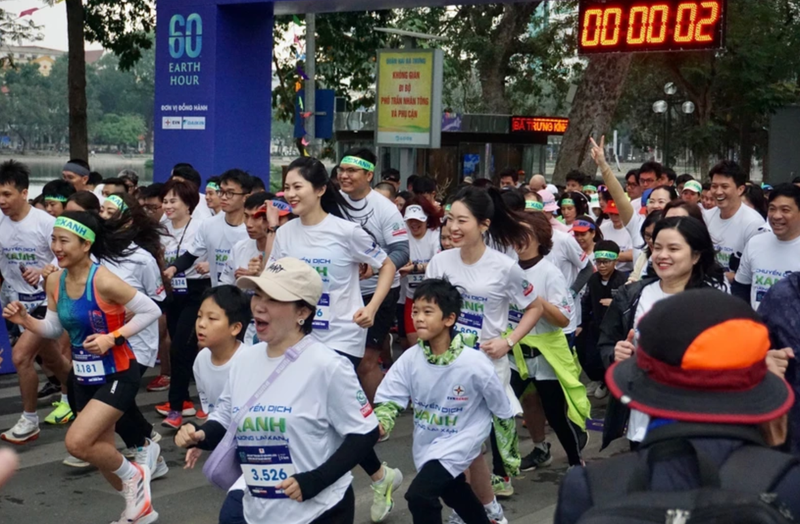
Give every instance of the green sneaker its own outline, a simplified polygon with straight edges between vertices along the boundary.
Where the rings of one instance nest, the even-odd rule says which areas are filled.
[[[506,499],[510,497],[514,494],[514,489],[509,477],[503,477],[496,475],[492,475],[492,488],[495,496],[499,499]]]
[[[66,424],[73,420],[75,417],[68,403],[63,401],[59,401],[52,404],[55,408],[45,419],[45,423],[56,425],[62,424]]]
[[[392,492],[402,485],[403,476],[400,470],[395,468],[389,468],[383,463],[384,474],[384,478],[377,482],[372,482],[373,496],[373,502],[371,508],[371,520],[375,523],[380,523],[385,519],[393,507]]]

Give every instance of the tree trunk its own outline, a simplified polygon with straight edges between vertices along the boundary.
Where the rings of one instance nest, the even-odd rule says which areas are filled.
[[[82,0],[66,0],[68,32],[68,93],[69,115],[69,137],[70,157],[88,161],[89,154],[88,147],[88,134],[86,88],[86,71],[84,41],[84,12]]]
[[[145,141],[145,153],[149,155],[153,153],[152,149],[154,130],[154,119],[153,115],[149,115],[147,119],[146,126]]]
[[[740,144],[739,163],[748,180],[750,179],[752,166],[753,148],[752,132],[750,124],[743,120],[741,125],[740,136]]]
[[[579,169],[584,173],[592,176],[596,173],[597,167],[588,151],[589,137],[594,136],[597,141],[608,130],[622,92],[632,59],[632,54],[593,55],[589,60],[589,64],[579,85],[569,115],[569,127],[563,137],[553,177],[553,184],[565,184],[567,173],[573,169]]]

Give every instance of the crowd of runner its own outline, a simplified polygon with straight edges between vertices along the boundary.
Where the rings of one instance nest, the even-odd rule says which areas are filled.
[[[397,169],[377,174],[375,153],[363,147],[346,152],[331,173],[316,158],[300,157],[288,166],[281,193],[267,193],[262,180],[236,168],[206,180],[189,163],[174,166],[167,181],[140,188],[135,171],[103,179],[83,160],[74,159],[31,200],[28,167],[13,160],[0,164],[0,297],[11,341],[23,408],[19,421],[0,435],[4,442],[31,446],[41,433],[37,404],[54,403],[43,423],[67,424],[65,466],[97,468],[126,501],[119,523],[148,524],[158,519],[149,484],[169,472],[158,442],[166,435],[186,450],[186,466],[193,467],[207,450],[204,472],[212,483],[227,490],[219,523],[352,523],[355,509],[351,470],[358,466],[372,479],[371,521],[388,520],[404,473],[381,460],[378,442],[389,438],[399,416],[408,409],[414,420],[412,455],[417,471],[404,494],[415,523],[442,523],[442,502],[452,510],[448,523],[508,523],[499,500],[514,496],[514,478],[553,463],[546,424],[566,454],[571,494],[586,488],[584,455],[592,404],[607,403],[601,445],[624,437],[633,451],[645,446],[667,420],[694,420],[655,409],[626,388],[635,380],[616,377],[636,366],[652,371],[660,365],[649,349],[660,337],[679,347],[692,322],[671,324],[661,305],[700,293],[674,315],[727,296],[713,310],[763,321],[771,335],[763,352],[746,357],[800,393],[795,355],[800,339],[800,180],[775,186],[753,184],[734,161],[719,161],[703,182],[650,161],[619,179],[605,160],[603,140],[589,144],[601,177],[571,171],[563,188],[508,168],[493,179],[467,180],[444,196],[433,177],[412,175],[403,189]],[[140,390],[168,392],[156,410],[163,418],[157,431],[136,406]],[[800,454],[800,412],[792,409],[784,450]],[[574,506],[557,510],[557,522],[576,522],[593,504],[579,497]],[[523,457],[519,450],[519,430],[529,432],[534,449]],[[791,397],[762,421],[780,418],[790,410]],[[720,362],[694,362],[718,378]],[[145,384],[142,377],[152,367],[159,372]],[[125,442],[118,451],[115,434]]]

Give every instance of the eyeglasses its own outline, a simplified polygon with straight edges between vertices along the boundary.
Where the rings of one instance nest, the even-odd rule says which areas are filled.
[[[218,194],[219,194],[220,198],[230,198],[234,196],[240,196],[245,195],[248,193],[242,192],[236,192],[229,190],[220,190]]]
[[[366,172],[366,170],[358,168],[353,168],[347,167],[349,168],[339,168],[338,172],[337,172],[339,175],[344,174],[348,175],[352,175],[362,171]]]
[[[143,204],[142,206],[146,211],[153,212],[160,210],[162,208],[162,204]]]

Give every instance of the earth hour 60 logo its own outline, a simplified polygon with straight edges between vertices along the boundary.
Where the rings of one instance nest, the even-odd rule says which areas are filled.
[[[170,54],[173,59],[180,59],[185,55],[190,58],[198,58],[202,50],[202,19],[199,14],[194,13],[186,17],[180,14],[174,14],[170,20],[169,29],[169,42]]]

